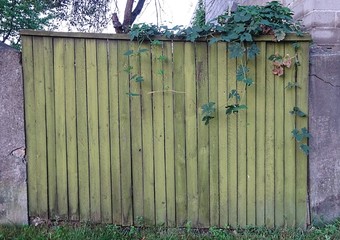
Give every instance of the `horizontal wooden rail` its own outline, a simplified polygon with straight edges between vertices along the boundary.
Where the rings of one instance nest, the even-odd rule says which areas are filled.
[[[21,30],[19,35],[26,36],[36,36],[53,37],[72,38],[93,39],[97,39],[120,40],[130,40],[130,36],[127,34],[112,34],[94,33],[72,32],[54,32],[48,31],[26,30]],[[308,34],[303,35],[305,36],[300,37],[294,34],[288,34],[282,42],[289,41],[311,41],[311,36]],[[263,35],[265,36],[260,36],[253,39],[256,41],[275,41],[274,35]],[[154,39],[165,41],[184,41],[180,38],[176,38],[170,39],[163,37],[154,37]],[[205,39],[204,38],[196,41],[204,41],[202,42],[208,41]]]

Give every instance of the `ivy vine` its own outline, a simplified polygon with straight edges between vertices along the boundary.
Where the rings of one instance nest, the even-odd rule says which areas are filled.
[[[149,25],[144,23],[133,25],[130,29],[129,35],[131,40],[137,40],[139,44],[145,41],[150,41],[152,45],[158,46],[162,44],[159,40],[155,40],[155,36],[161,36],[170,39],[181,39],[193,42],[204,39],[211,44],[219,42],[228,42],[228,51],[230,59],[237,59],[238,64],[236,74],[236,81],[244,85],[244,90],[239,93],[237,89],[233,89],[227,94],[226,115],[231,115],[247,109],[246,105],[242,103],[242,99],[246,92],[248,87],[254,86],[254,81],[250,75],[247,65],[248,61],[255,58],[260,52],[254,40],[255,36],[268,35],[272,36],[274,41],[282,41],[288,33],[293,33],[299,36],[303,36],[300,23],[293,20],[293,14],[291,10],[277,1],[272,1],[263,6],[239,6],[236,11],[231,14],[226,13],[221,15],[206,24],[202,22],[186,28],[179,26],[171,28],[164,26]],[[290,68],[294,60],[296,67],[300,65],[297,53],[298,48],[300,47],[298,43],[294,43],[295,55],[291,57],[289,54],[282,56],[278,54],[271,55],[269,59],[273,64],[273,74],[280,76],[284,75],[284,68]],[[305,139],[309,139],[310,135],[306,127],[299,130],[293,129],[292,135],[300,145],[301,150],[308,155],[309,151],[308,145],[303,143]],[[214,117],[216,110],[216,105],[213,101],[202,105],[202,120],[207,125]],[[127,65],[124,70],[129,74],[130,80],[140,83],[144,81],[143,77],[137,74],[133,74],[133,68]],[[149,50],[138,48],[137,51],[129,50],[123,54],[127,56],[138,56]],[[305,117],[307,116],[297,105],[289,112],[296,117]],[[301,88],[296,81],[287,83],[286,89]],[[156,59],[163,62],[167,61],[168,57],[160,54]],[[164,69],[159,69],[157,74],[164,76]],[[130,96],[138,96],[141,94],[135,93],[126,93]]]

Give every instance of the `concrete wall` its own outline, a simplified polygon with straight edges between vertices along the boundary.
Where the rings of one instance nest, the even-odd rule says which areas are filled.
[[[340,52],[318,49],[312,49],[311,60],[309,99],[309,129],[313,137],[310,140],[311,151],[309,159],[310,203],[313,222],[327,222],[340,217],[340,121]]]
[[[23,89],[21,63],[21,53],[0,42],[0,224],[7,224],[11,223],[20,224],[27,223],[27,199],[26,176],[26,166],[24,156],[25,137],[24,132],[23,95]]]

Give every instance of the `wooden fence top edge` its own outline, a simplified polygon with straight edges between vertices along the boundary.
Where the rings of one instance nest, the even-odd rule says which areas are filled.
[[[20,33],[21,36],[29,36],[48,37],[71,38],[95,39],[108,40],[130,40],[129,34],[120,34],[98,33],[94,33],[72,32],[61,32],[30,30],[21,30]],[[288,34],[283,41],[301,41],[308,42],[312,40],[310,34],[304,34],[304,36],[300,37],[294,34]],[[260,41],[277,42],[273,39],[273,35],[266,35],[254,38],[255,41]],[[154,37],[154,39],[165,41],[186,41],[179,38],[170,39],[163,37]],[[206,42],[206,39],[200,39],[196,41],[202,42]]]

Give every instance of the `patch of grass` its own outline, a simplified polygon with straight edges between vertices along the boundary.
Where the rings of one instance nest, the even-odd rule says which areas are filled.
[[[139,227],[122,227],[114,225],[104,225],[76,224],[78,225],[67,224],[52,226],[6,226],[0,226],[0,240],[10,239],[23,240],[35,239],[39,240],[45,239],[58,240],[56,239],[75,240],[81,239],[88,240],[99,240],[124,239],[128,240],[132,239],[153,240],[159,239],[174,240],[181,239],[198,240],[213,239],[224,240],[266,239],[292,239],[296,240],[311,239],[319,240],[320,239],[340,239],[340,219],[331,224],[327,224],[322,226],[313,226],[304,231],[300,229],[282,228],[269,229],[264,227],[250,227],[233,229],[228,227],[226,228],[220,228],[212,227],[208,229],[193,229],[189,223],[183,228],[165,228],[164,226],[148,227],[143,226]]]

